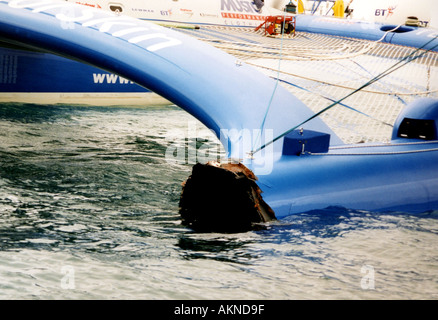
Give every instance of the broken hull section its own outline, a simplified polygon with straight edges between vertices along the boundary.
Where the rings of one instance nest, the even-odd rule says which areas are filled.
[[[224,177],[233,173],[217,171],[214,164],[210,170],[204,168],[202,176],[198,172],[196,165],[188,181],[190,185],[184,187],[180,204],[180,211],[185,225],[197,231],[222,232],[234,232],[245,231],[260,227],[261,224],[296,214],[335,207],[372,212],[406,212],[416,214],[438,210],[438,141],[426,143],[422,141],[408,142],[399,140],[386,145],[351,147],[340,147],[323,154],[309,154],[283,156],[273,164],[271,173],[253,178],[243,177],[236,178],[241,185],[238,189],[234,183],[223,184]],[[266,206],[260,206],[258,200],[251,194],[254,189],[258,190]],[[247,171],[258,170],[247,162]],[[257,184],[258,188],[247,190],[251,183]],[[195,192],[197,201],[186,201],[186,197],[193,199]],[[274,213],[271,215],[262,215],[266,211]]]

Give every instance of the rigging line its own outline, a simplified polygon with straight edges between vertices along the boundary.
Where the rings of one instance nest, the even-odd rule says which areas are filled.
[[[405,151],[385,152],[379,152],[359,153],[316,153],[306,152],[306,154],[314,156],[357,156],[378,155],[393,155],[408,154],[417,153],[434,152],[438,151],[438,147],[433,149],[412,150]]]
[[[261,135],[265,125],[265,123],[271,107],[273,99],[277,90],[279,81],[282,57],[284,38],[284,27],[286,23],[286,11],[285,11],[283,16],[283,20],[284,26],[282,23],[281,28],[281,40],[279,57],[278,64],[277,79],[275,84],[274,89],[271,95],[269,103],[262,122],[261,125],[260,131],[256,138],[252,147],[253,148],[256,146],[261,138]]]
[[[298,78],[311,81],[316,82],[323,84],[340,88],[354,90],[355,88],[354,87],[337,84],[329,82],[323,80],[319,80],[314,78],[303,76],[293,73],[282,71],[281,72],[282,74],[287,75]],[[430,90],[422,92],[411,92],[407,93],[403,92],[387,92],[371,90],[361,90],[364,92],[376,94],[391,95],[402,95],[406,96],[411,95],[422,95],[434,93],[438,91],[437,89],[433,90]],[[245,63],[252,66],[264,69],[271,71],[276,71],[275,69],[264,66],[246,61]]]
[[[408,104],[398,95],[391,90],[384,82],[380,82],[381,85],[387,88],[387,90],[389,90],[388,94],[393,95],[403,104],[406,105]],[[357,62],[353,60],[350,60],[355,64],[359,67],[359,68],[363,70],[371,76],[375,76],[372,73],[363,66]]]
[[[322,114],[333,107],[354,94],[360,91],[364,88],[370,85],[393,72],[407,64],[422,56],[428,52],[438,47],[438,44],[429,49],[422,52],[416,56],[413,55],[418,52],[438,38],[438,36],[434,36],[431,40],[426,42],[424,45],[420,47],[380,74],[367,82],[352,92],[313,115],[299,124],[283,133],[275,138],[271,141],[263,145],[257,149],[250,152],[251,157],[256,153],[283,137],[294,130]]]
[[[335,146],[328,148],[331,150],[344,150],[351,149],[370,148],[368,147],[377,148],[386,148],[390,147],[409,146],[417,146],[421,145],[438,144],[438,140],[427,140],[425,141],[403,142],[395,143],[391,143],[369,144],[346,145]]]
[[[299,89],[303,90],[309,93],[317,95],[323,98],[332,102],[336,102],[336,100],[320,93],[314,92],[306,88],[297,85],[282,79],[278,79],[282,82],[295,87]],[[388,126],[393,127],[393,125],[376,118],[361,111],[355,108],[340,102],[339,104],[344,107],[351,110],[356,112],[373,120],[380,122],[380,123]]]
[[[399,24],[399,25],[392,29],[385,32],[385,34],[378,40],[373,43],[376,44],[383,41],[387,35],[388,33],[393,32],[400,28],[402,25],[403,24]],[[373,74],[360,64],[357,62],[353,60],[350,60],[354,63],[360,68],[366,72],[371,76],[375,76]],[[389,88],[389,93],[393,95],[405,105],[407,104],[397,93],[391,92],[391,90]]]

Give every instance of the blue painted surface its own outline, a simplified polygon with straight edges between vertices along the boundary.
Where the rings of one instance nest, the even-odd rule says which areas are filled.
[[[382,211],[398,211],[418,213],[438,209],[438,158],[437,143],[431,142],[420,147],[411,145],[391,145],[383,147],[366,147],[355,149],[349,149],[331,150],[328,154],[293,156],[283,156],[274,164],[272,174],[259,176],[259,184],[265,200],[275,212],[277,217],[281,218],[291,214],[326,208],[330,206],[337,206],[359,210]],[[436,149],[429,152],[414,152],[418,150],[427,150]]]
[[[394,124],[392,135],[392,140],[397,140],[399,137],[398,131],[402,122],[405,118],[413,119],[436,120],[433,126],[432,132],[433,132],[435,137],[438,136],[438,121],[435,119],[438,119],[438,102],[434,99],[430,99],[424,98],[422,99],[418,99],[408,105],[401,111]]]
[[[89,93],[112,92],[147,92],[148,90],[130,81],[92,66],[69,59],[47,53],[26,51],[18,49],[4,48],[0,47],[1,65],[3,69],[2,78],[0,81],[0,92],[24,92],[41,93],[45,92],[66,93]]]
[[[125,16],[116,16],[108,12],[62,2],[54,2],[53,6],[46,9],[47,4],[42,5],[40,1],[1,1],[0,22],[0,36],[25,44],[86,62],[131,80],[155,92],[189,112],[211,129],[220,137],[221,130],[259,130],[276,83],[253,68],[236,62],[235,58],[219,50],[185,35],[156,25]],[[280,134],[290,128],[291,124],[299,123],[313,114],[305,105],[286,90],[279,86],[272,101],[270,111],[266,119],[265,128],[273,129],[274,135]],[[251,150],[251,145],[239,150],[233,149],[234,139],[239,140],[239,135],[225,138],[230,157],[241,157]],[[318,118],[305,126],[332,134],[332,143],[342,143],[325,123]],[[62,15],[69,10],[76,18],[67,18]]]
[[[271,102],[269,112],[265,118],[267,107],[271,100],[275,82],[247,65],[238,63],[234,58],[212,47],[176,32],[141,21],[126,17],[117,17],[104,12],[64,3],[54,2],[52,7],[44,7],[40,1],[0,1],[0,37],[83,61],[127,78],[161,95],[192,114],[221,137],[221,133],[229,132],[222,141],[228,150],[230,157],[246,158],[247,152],[258,146],[254,143],[241,145],[245,130],[253,132],[265,124],[259,140],[262,144],[269,132],[275,137],[312,116],[312,112],[289,92],[279,86]],[[406,212],[419,212],[438,209],[438,151],[436,142],[428,141],[424,144],[413,144],[406,138],[401,145],[398,138],[393,144],[382,146],[359,145],[354,148],[332,149],[327,153],[315,155],[304,154],[299,156],[282,154],[283,138],[274,143],[274,149],[264,149],[245,163],[259,175],[259,184],[264,193],[264,198],[280,218],[294,213],[334,206],[377,211],[402,209]],[[317,117],[302,127],[306,130],[312,130],[330,134],[331,147],[342,145],[342,141]],[[66,9],[75,13],[74,18],[65,16]]]

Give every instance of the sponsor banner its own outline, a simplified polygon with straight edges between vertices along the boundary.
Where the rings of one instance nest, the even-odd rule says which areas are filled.
[[[265,16],[248,14],[234,13],[227,13],[223,12],[221,13],[223,18],[239,19],[252,20],[257,20],[264,21],[266,17]]]

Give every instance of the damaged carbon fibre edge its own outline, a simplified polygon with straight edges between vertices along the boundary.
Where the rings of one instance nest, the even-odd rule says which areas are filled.
[[[191,176],[184,182],[179,205],[179,212],[181,216],[183,225],[190,228],[196,232],[236,233],[262,229],[264,223],[276,220],[275,213],[263,199],[261,195],[262,192],[256,183],[257,178],[252,171],[240,163],[227,163],[209,162],[205,164],[196,164],[193,168]]]

